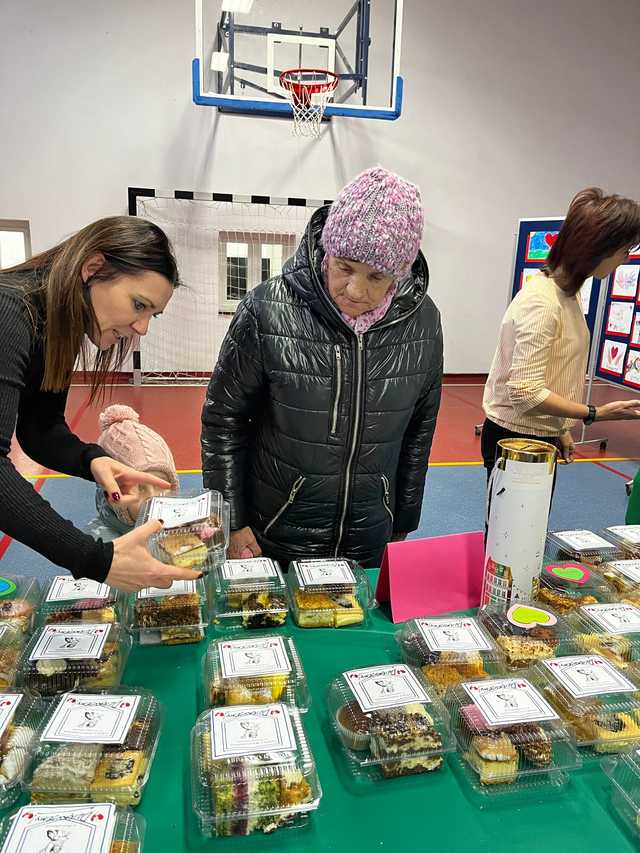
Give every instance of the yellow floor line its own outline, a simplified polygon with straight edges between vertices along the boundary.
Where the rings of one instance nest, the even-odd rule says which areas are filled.
[[[640,457],[594,457],[592,458],[580,458],[575,460],[576,463],[601,463],[639,461]],[[429,467],[459,467],[482,466],[482,461],[453,461],[449,462],[431,462]],[[61,479],[70,477],[68,475],[56,473],[50,474],[22,474],[25,479],[33,480],[46,479]],[[178,469],[177,474],[200,474],[202,469]]]

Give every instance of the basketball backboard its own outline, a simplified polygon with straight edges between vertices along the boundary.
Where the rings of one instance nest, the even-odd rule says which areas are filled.
[[[214,106],[223,111],[286,117],[292,115],[292,108],[280,84],[280,72],[294,68],[324,69],[340,75],[339,85],[325,110],[325,117],[344,116],[361,118],[394,119],[401,114],[403,85],[400,69],[403,0],[326,0],[316,3],[305,0],[195,0],[196,28],[196,52],[192,69],[193,99],[196,104]]]

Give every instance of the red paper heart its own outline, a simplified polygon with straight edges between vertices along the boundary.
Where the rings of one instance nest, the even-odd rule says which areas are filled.
[[[551,248],[556,241],[558,236],[558,234],[554,234],[550,232],[549,232],[545,234],[545,238],[544,238],[547,245]]]
[[[619,352],[619,348],[616,346],[611,348],[611,358],[614,362]]]

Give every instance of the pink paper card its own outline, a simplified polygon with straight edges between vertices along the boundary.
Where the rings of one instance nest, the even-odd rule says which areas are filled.
[[[390,543],[386,546],[379,575],[375,596],[379,602],[390,602],[393,623],[421,616],[437,615],[451,611],[479,607],[484,563],[484,541],[482,532],[471,532],[460,534]]]

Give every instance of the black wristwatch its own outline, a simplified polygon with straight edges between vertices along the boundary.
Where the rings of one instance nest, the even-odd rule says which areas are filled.
[[[593,405],[588,405],[588,415],[583,419],[583,423],[588,426],[592,424],[596,419],[596,407]]]

